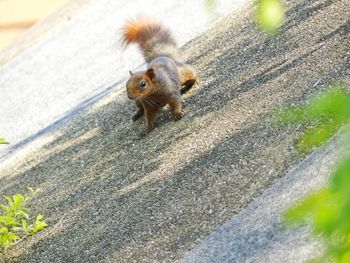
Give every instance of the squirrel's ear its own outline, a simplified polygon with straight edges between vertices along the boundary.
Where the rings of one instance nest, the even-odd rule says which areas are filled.
[[[147,70],[145,74],[152,82],[155,82],[156,80],[155,73],[153,68],[151,68]]]
[[[133,74],[131,70],[129,70],[129,71],[130,76],[134,75]]]

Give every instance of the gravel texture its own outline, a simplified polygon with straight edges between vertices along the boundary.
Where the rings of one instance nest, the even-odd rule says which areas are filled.
[[[218,6],[213,13],[207,11],[202,0],[193,0],[190,6],[198,11],[195,22],[190,15],[191,13],[186,0],[171,0],[165,1],[151,0],[147,1],[141,0],[130,1],[126,0],[88,0],[83,6],[78,5],[83,0],[72,0],[51,19],[36,26],[27,33],[29,37],[38,38],[34,43],[29,39],[20,40],[21,45],[14,45],[12,50],[18,50],[19,54],[0,67],[0,79],[1,93],[4,98],[0,106],[0,134],[11,143],[10,147],[0,147],[0,160],[7,157],[9,152],[15,152],[60,126],[96,101],[112,91],[119,89],[121,85],[129,76],[128,69],[134,70],[144,64],[141,54],[135,44],[125,49],[120,42],[121,34],[120,29],[126,20],[141,14],[145,14],[161,21],[170,26],[176,39],[180,45],[187,42],[206,29],[219,18],[230,13],[230,10],[239,8],[246,0],[233,1],[227,0],[217,0],[218,3],[226,2],[226,8]],[[65,20],[62,14],[67,15],[77,13],[71,20]],[[6,56],[12,53],[5,50],[2,54]],[[148,10],[149,5],[157,7]],[[24,47],[24,52],[19,52]]]
[[[283,214],[292,204],[298,202],[312,191],[325,185],[337,162],[344,152],[348,152],[350,148],[344,149],[345,137],[341,132],[324,146],[314,152],[293,169],[285,176],[280,179],[245,208],[212,233],[191,251],[185,254],[180,263],[202,262],[200,263],[214,262],[304,262],[322,255],[324,249],[321,239],[316,239],[310,233],[310,227],[302,226],[287,228],[283,221]]]
[[[144,139],[137,138],[144,125],[142,120],[132,123],[131,118],[135,108],[126,97],[124,89],[113,91],[58,129],[38,141],[29,149],[2,163],[0,170],[0,192],[7,194],[24,191],[27,186],[39,187],[43,192],[34,200],[33,209],[44,214],[50,227],[33,237],[26,239],[10,251],[7,262],[173,262],[179,259],[215,229],[240,211],[303,158],[294,150],[295,141],[301,131],[290,127],[276,128],[271,125],[270,117],[273,111],[286,104],[303,102],[335,80],[350,84],[349,73],[349,19],[350,1],[305,1],[287,1],[286,20],[278,38],[269,39],[251,23],[249,10],[231,14],[182,48],[183,56],[199,71],[201,83],[184,96],[185,116],[181,121],[172,122],[168,108],[163,110],[157,120],[157,128]]]

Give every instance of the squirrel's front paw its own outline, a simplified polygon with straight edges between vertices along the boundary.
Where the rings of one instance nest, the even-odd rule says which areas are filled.
[[[174,113],[174,117],[175,121],[180,120],[182,117],[183,119],[183,113],[179,112],[180,113]]]
[[[141,137],[139,138],[143,137],[153,130],[155,127],[156,126],[151,126],[153,127],[148,127],[143,130],[140,134],[139,136]]]
[[[145,134],[146,136],[148,132],[145,130],[144,130],[139,134],[139,138],[141,138],[145,136]]]
[[[144,115],[144,112],[140,110],[138,111],[132,116],[132,120],[135,121],[137,120]]]

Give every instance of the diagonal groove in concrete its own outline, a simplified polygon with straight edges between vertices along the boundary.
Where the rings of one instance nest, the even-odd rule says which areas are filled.
[[[249,13],[242,11],[240,20],[234,12],[180,49],[184,55],[201,73],[201,84],[184,96],[185,118],[175,124],[170,118],[168,108],[162,111],[157,121],[158,127],[148,136],[141,140],[136,138],[143,126],[142,121],[132,123],[130,118],[135,108],[127,99],[124,91],[114,91],[81,113],[71,122],[55,131],[46,142],[33,148],[25,155],[1,165],[0,174],[0,192],[7,194],[24,191],[27,186],[40,187],[44,191],[35,199],[34,211],[40,211],[46,216],[50,228],[18,245],[11,254],[13,262],[172,262],[178,260],[212,231],[238,213],[292,167],[303,159],[292,146],[302,130],[295,130],[290,127],[276,128],[271,126],[270,116],[278,107],[291,103],[301,103],[333,81],[341,81],[350,85],[348,61],[349,34],[341,33],[331,34],[346,23],[349,3],[345,1],[304,1],[302,5],[297,1],[288,1],[287,22],[296,18],[295,23],[289,22],[276,39],[268,39],[254,27],[248,17]],[[141,182],[128,191],[120,192],[136,182]],[[313,11],[304,11],[319,6]],[[296,19],[300,13],[303,19]],[[155,176],[146,181],[149,175]]]

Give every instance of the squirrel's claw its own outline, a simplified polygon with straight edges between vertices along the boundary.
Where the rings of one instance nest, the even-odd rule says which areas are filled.
[[[179,120],[183,118],[183,113],[179,112],[180,113],[175,113],[174,116],[175,121]]]

